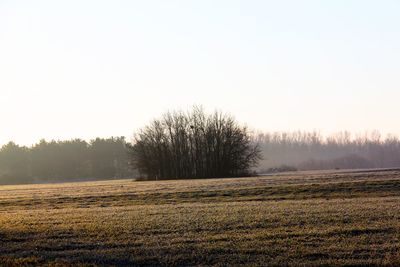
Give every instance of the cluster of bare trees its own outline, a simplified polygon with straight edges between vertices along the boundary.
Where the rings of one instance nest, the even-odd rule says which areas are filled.
[[[258,134],[255,138],[255,142],[258,142],[265,158],[260,165],[260,172],[283,165],[293,166],[303,170],[322,169],[333,169],[338,168],[342,169],[363,168],[381,168],[400,167],[400,140],[396,137],[391,135],[384,137],[377,131],[373,131],[362,134],[352,134],[349,132],[341,132],[325,137],[318,132],[288,132],[264,133]]]
[[[148,179],[165,179],[226,177],[246,175],[260,158],[260,151],[258,147],[252,140],[251,136],[246,128],[239,125],[231,116],[216,112],[212,114],[206,114],[202,108],[194,107],[191,112],[180,112],[166,113],[159,119],[154,120],[151,124],[139,131],[134,138],[134,142],[130,149],[133,165],[141,174],[146,175]]]

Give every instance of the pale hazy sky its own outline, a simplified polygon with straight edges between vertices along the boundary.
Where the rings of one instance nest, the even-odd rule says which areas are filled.
[[[186,109],[195,104],[200,104],[210,111],[218,109],[232,113],[240,121],[255,129],[272,131],[281,130],[318,130],[328,133],[346,129],[355,132],[377,129],[385,133],[400,133],[400,1],[391,0],[277,1],[190,0],[174,1],[161,0],[131,1],[30,1],[0,0],[0,144],[13,140],[21,144],[30,144],[42,138],[57,139],[129,136],[151,119],[170,109]]]

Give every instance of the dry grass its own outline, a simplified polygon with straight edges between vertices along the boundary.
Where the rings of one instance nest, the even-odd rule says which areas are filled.
[[[10,266],[33,265],[68,266],[85,265],[215,265],[326,266],[337,265],[356,266],[375,265],[400,266],[400,172],[396,171],[380,172],[338,173],[303,173],[253,178],[147,182],[134,182],[129,180],[97,182],[0,187],[0,265]]]

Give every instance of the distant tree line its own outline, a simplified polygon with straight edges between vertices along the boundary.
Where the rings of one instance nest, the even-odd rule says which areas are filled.
[[[254,137],[254,142],[258,143],[265,158],[260,163],[258,171],[262,173],[279,168],[286,169],[290,167],[302,170],[344,169],[367,168],[383,168],[400,167],[400,141],[396,136],[389,135],[384,138],[378,131],[374,131],[363,134],[354,135],[349,132],[341,132],[324,138],[319,132],[290,132],[260,133]]]
[[[42,140],[38,143],[30,147],[20,146],[12,142],[5,145],[0,149],[0,183],[23,183],[53,181],[63,181],[89,179],[110,179],[128,177],[132,175],[132,171],[129,162],[129,157],[126,151],[126,140],[122,137],[113,137],[107,139],[97,138],[88,142],[78,139],[66,141],[49,141]]]
[[[205,114],[201,108],[194,108],[190,113],[174,112],[165,114],[137,132],[132,143],[127,143],[123,137],[97,138],[88,142],[80,139],[64,141],[41,141],[30,147],[20,146],[12,142],[0,147],[0,184],[8,184],[86,180],[95,179],[113,179],[133,177],[139,177],[147,179],[168,179],[229,177],[251,175],[255,170],[259,173],[304,170],[373,168],[385,168],[400,167],[400,140],[394,136],[383,137],[376,131],[360,135],[353,135],[348,132],[342,132],[324,138],[319,132],[284,132],[252,134],[248,129],[239,125],[231,116],[216,112],[212,114]]]
[[[233,177],[249,175],[252,167],[256,166],[261,156],[258,145],[254,143],[247,128],[239,125],[232,116],[217,112],[206,114],[202,108],[195,107],[189,112],[176,112],[164,114],[160,119],[156,119],[137,133],[130,149],[133,165],[143,176],[149,179],[170,179],[195,178]]]

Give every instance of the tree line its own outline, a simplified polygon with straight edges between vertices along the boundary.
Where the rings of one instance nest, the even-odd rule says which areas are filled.
[[[132,176],[132,169],[129,163],[129,156],[126,151],[126,142],[124,137],[114,137],[106,139],[98,138],[94,139],[89,142],[79,139],[64,141],[50,141],[42,140],[36,144],[30,147],[20,146],[13,142],[9,142],[0,149],[0,183],[4,184],[9,183],[22,183],[55,181],[64,181],[88,179],[110,179],[128,177]]]
[[[0,184],[67,181],[95,179],[112,179],[132,177],[139,177],[143,179],[171,179],[194,178],[231,177],[251,175],[255,172],[262,173],[282,171],[368,168],[385,168],[400,167],[400,140],[395,136],[383,136],[376,131],[360,135],[353,135],[347,131],[324,137],[318,132],[292,132],[254,133],[238,123],[232,116],[218,112],[207,114],[199,107],[195,107],[190,112],[168,112],[136,132],[132,142],[126,142],[125,137],[97,138],[88,142],[80,139],[61,141],[50,141],[42,140],[30,147],[20,146],[12,142],[0,147]]]
[[[318,132],[288,132],[260,133],[255,136],[254,142],[258,143],[265,158],[261,162],[258,170],[262,173],[281,168],[283,166],[288,168],[304,170],[345,169],[372,168],[385,168],[400,167],[400,141],[397,136],[390,135],[383,137],[378,131],[374,131],[355,135],[347,131],[341,132],[325,137]]]

